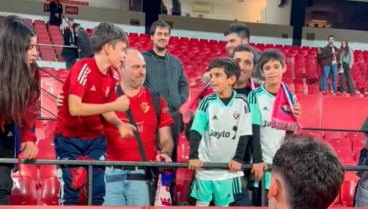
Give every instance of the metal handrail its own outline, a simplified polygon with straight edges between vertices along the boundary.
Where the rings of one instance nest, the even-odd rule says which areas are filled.
[[[39,70],[45,73],[56,80],[61,83],[64,83],[62,80],[54,76],[54,75],[47,71],[42,68],[39,68]]]
[[[91,161],[69,160],[47,160],[43,159],[31,160],[7,158],[0,158],[0,164],[15,164],[19,163],[23,164],[54,165],[61,165],[84,166],[88,167],[88,201],[88,205],[92,205],[92,192],[93,166],[105,166],[128,167],[153,167],[176,168],[188,168],[188,163],[174,163],[152,162],[146,162],[108,161]],[[203,163],[202,168],[223,169],[227,169],[227,163]],[[345,166],[344,169],[346,171],[368,171],[368,166]],[[265,197],[264,180],[261,181],[262,201],[262,205],[265,206]],[[242,169],[251,169],[252,165],[250,164],[242,164]],[[272,169],[272,165],[267,165],[269,170]]]
[[[56,47],[69,48],[73,48],[77,49],[77,46],[62,45],[54,44],[49,44],[41,43],[37,43],[36,46],[45,46]]]
[[[334,129],[318,128],[303,128],[300,130],[313,131],[324,131],[339,132],[361,132],[365,133],[365,132],[361,130],[357,130],[343,129]]]

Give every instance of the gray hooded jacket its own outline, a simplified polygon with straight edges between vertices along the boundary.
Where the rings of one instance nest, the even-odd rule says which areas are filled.
[[[151,89],[159,92],[166,102],[171,113],[177,113],[182,104],[186,102],[189,94],[189,89],[187,79],[183,71],[182,65],[180,61],[177,57],[173,56],[168,53],[166,53],[165,57],[161,57],[155,54],[153,50],[152,50],[142,53],[144,57],[146,64],[146,72],[147,74],[144,86]]]

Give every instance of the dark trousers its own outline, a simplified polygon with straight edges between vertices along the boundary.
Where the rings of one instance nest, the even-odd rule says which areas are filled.
[[[57,158],[61,160],[74,160],[81,156],[87,156],[93,160],[106,160],[106,142],[105,137],[106,136],[102,135],[92,140],[86,140],[78,138],[67,137],[63,137],[59,134],[54,136],[54,141]],[[72,180],[71,171],[73,167],[69,166],[64,166],[61,168],[62,172],[62,176],[60,187],[59,201],[60,205],[77,205],[80,199],[79,195],[80,191],[79,189],[75,190],[71,188]],[[105,191],[105,182],[104,178],[105,172],[105,167],[98,167],[94,166],[93,171],[92,205],[102,205],[104,201]]]
[[[76,61],[76,56],[73,57],[72,55],[69,55],[65,57],[64,58],[66,62],[66,69],[71,69],[74,64]]]
[[[178,112],[174,113],[171,114],[171,115],[174,121],[174,124],[171,125],[171,131],[174,143],[174,149],[172,154],[172,158],[173,162],[176,162],[177,160],[177,146],[180,133],[182,129],[182,115]]]
[[[4,125],[4,132],[0,127],[0,158],[14,158],[15,152],[15,138],[14,125],[12,124],[7,124],[9,125]],[[11,171],[14,166],[15,165],[0,164],[0,205],[8,205],[11,192],[13,185],[13,181],[11,177]]]
[[[177,147],[180,133],[182,129],[182,117],[181,113],[177,112],[175,113],[171,113],[171,115],[175,123],[170,126],[174,144],[174,148],[172,154],[172,160],[173,162],[177,162]],[[176,197],[174,195],[175,184],[176,180],[176,176],[174,173],[174,175],[171,186],[170,187],[170,191],[173,203],[173,205],[175,205],[177,204],[175,199],[172,197]],[[173,172],[175,172],[174,170]]]
[[[252,206],[252,203],[250,201],[248,190],[249,189],[243,188],[241,193],[236,196],[234,197],[236,197],[234,202],[230,204],[230,206],[241,207],[248,207]]]
[[[350,69],[348,65],[348,63],[344,62],[343,61],[342,65],[344,72],[339,74],[339,78],[340,86],[342,92],[346,92],[345,84],[344,80],[344,76],[346,79],[348,84],[349,90],[349,91],[351,94],[355,93],[355,91],[353,83],[351,76]]]

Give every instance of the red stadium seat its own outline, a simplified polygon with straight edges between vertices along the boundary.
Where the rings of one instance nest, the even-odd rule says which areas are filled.
[[[340,201],[340,192],[334,201],[331,205],[332,206],[340,206],[341,205],[339,199]]]
[[[339,157],[344,165],[352,165],[352,166],[356,165],[356,163],[354,159],[354,154],[351,150],[344,148],[332,148],[334,149],[336,153]]]
[[[340,201],[343,206],[349,207],[353,207],[353,203],[354,199],[355,189],[359,180],[359,178],[355,176],[355,178],[353,178],[345,179],[345,180],[341,188],[340,195]]]
[[[61,79],[59,80],[65,81],[65,80],[69,74],[70,70],[66,69],[59,69],[57,72],[57,78]]]
[[[325,140],[327,140],[331,138],[342,138],[346,137],[346,133],[344,132],[325,132]]]
[[[52,139],[44,139],[46,140],[42,140],[38,141],[37,145],[40,150],[43,150],[39,152],[36,158],[39,159],[56,159],[55,148]]]
[[[361,132],[358,132],[354,133],[348,133],[346,137],[352,140],[357,139],[365,139],[365,134]]]
[[[23,176],[14,176],[13,179],[13,186],[10,198],[10,204],[13,205],[36,205],[38,201],[37,200],[37,194],[35,184],[32,178],[31,177]]]
[[[329,138],[331,139],[327,139],[326,142],[330,144],[332,147],[337,148],[345,148],[350,150],[351,152],[352,148],[352,141],[351,143],[350,139],[346,138]]]
[[[48,67],[43,67],[42,70],[48,72],[45,74],[50,74],[54,76],[56,76],[57,72],[54,68]]]
[[[360,138],[362,139],[357,138],[355,139],[353,139],[353,151],[359,149],[361,149],[365,146],[366,140],[365,138]]]
[[[320,92],[319,89],[320,91],[320,86],[318,85],[309,85],[309,94],[315,95],[320,93]]]
[[[41,193],[40,204],[43,205],[59,205],[59,198],[58,196],[60,184],[56,177],[50,177],[43,182]]]
[[[307,135],[311,135],[320,140],[323,140],[324,133],[321,131],[303,131],[302,133]]]
[[[38,165],[34,165],[20,164],[19,166],[19,170],[15,173],[12,174],[12,179],[13,177],[15,178],[20,176],[23,177],[28,177],[32,179],[34,183],[36,189],[38,188],[39,182],[39,167]]]
[[[189,156],[189,151],[190,147],[189,146],[189,142],[185,135],[186,134],[181,133],[179,139],[177,147],[177,162],[181,162],[183,163],[188,162]]]
[[[193,203],[193,199],[189,196],[191,189],[192,181],[194,173],[193,171],[185,168],[178,168],[176,172],[176,183],[174,191],[174,196],[176,200],[177,200],[179,204],[184,204],[188,205],[191,203]]]

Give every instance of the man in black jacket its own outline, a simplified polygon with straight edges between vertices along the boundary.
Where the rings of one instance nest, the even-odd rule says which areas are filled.
[[[170,32],[170,27],[165,21],[157,21],[152,24],[150,31],[154,46],[152,50],[142,53],[145,59],[147,72],[146,78],[144,86],[157,91],[162,95],[167,104],[172,117],[175,123],[171,126],[171,130],[174,142],[173,161],[176,161],[176,147],[182,124],[182,117],[179,111],[180,107],[186,102],[189,94],[189,89],[187,79],[184,73],[182,65],[178,58],[168,53],[166,49],[169,40]]]
[[[49,25],[55,25],[60,27],[62,20],[63,8],[59,1],[60,0],[57,0],[50,2],[49,7],[50,17],[49,21]]]
[[[73,18],[69,18],[68,21],[68,27],[67,25],[64,29],[63,37],[64,41],[64,45],[70,47],[64,47],[61,54],[65,60],[66,62],[66,68],[69,69],[72,67],[76,60],[77,56],[77,51],[76,44],[77,46],[76,40],[76,36],[74,32],[72,27],[74,23],[74,19]]]
[[[75,33],[77,37],[77,45],[80,59],[91,57],[93,56],[93,53],[89,36],[88,35],[84,28],[83,28],[79,25],[81,24],[75,23],[73,25],[74,34]]]
[[[336,83],[337,67],[339,58],[338,55],[337,50],[338,50],[336,46],[334,46],[334,37],[335,36],[331,35],[328,38],[328,45],[323,48],[322,48],[320,57],[321,57],[323,64],[323,74],[321,87],[321,91],[324,93],[328,78],[331,72],[332,80],[332,91],[336,93]]]

